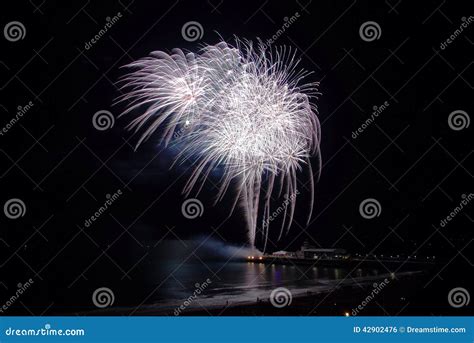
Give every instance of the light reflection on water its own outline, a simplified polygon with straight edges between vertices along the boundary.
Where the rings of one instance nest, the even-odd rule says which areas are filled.
[[[178,304],[191,295],[196,289],[196,283],[201,284],[210,278],[211,282],[199,297],[200,304],[219,305],[228,301],[232,303],[250,301],[254,301],[258,298],[263,299],[268,297],[271,290],[277,287],[285,287],[291,290],[293,295],[303,294],[309,291],[314,292],[325,291],[333,288],[341,282],[348,274],[350,270],[344,268],[322,267],[315,267],[308,265],[278,265],[248,262],[191,261],[183,263],[169,260],[160,265],[161,272],[149,280],[159,286],[152,299],[152,303],[169,304]],[[359,269],[354,271],[351,278],[347,278],[351,283],[354,278],[361,282],[374,280],[380,277],[378,271],[373,269]]]

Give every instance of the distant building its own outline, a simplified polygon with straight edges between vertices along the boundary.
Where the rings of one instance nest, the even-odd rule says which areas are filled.
[[[270,255],[276,258],[283,258],[306,259],[345,259],[349,258],[349,255],[345,249],[335,248],[317,248],[305,241],[301,249],[295,252],[285,251],[283,250],[274,252]]]
[[[344,249],[325,249],[315,248],[313,249],[306,249],[301,251],[302,255],[303,258],[310,259],[335,259],[346,258],[348,252]]]
[[[293,258],[297,257],[297,254],[295,252],[281,251],[276,251],[278,252],[274,252],[272,255],[276,257],[289,257]]]
[[[305,241],[301,249],[296,252],[298,258],[313,259],[344,259],[349,257],[345,249],[333,248],[317,248],[311,245],[306,241]]]

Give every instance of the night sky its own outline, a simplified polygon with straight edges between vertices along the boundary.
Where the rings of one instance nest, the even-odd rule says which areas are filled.
[[[156,135],[134,150],[139,137],[124,129],[135,113],[119,117],[126,104],[112,105],[121,93],[116,83],[127,71],[121,67],[156,50],[170,51],[175,47],[197,52],[201,43],[215,44],[222,37],[232,43],[232,35],[253,40],[271,38],[295,12],[300,17],[276,39],[275,45],[291,45],[301,58],[301,67],[313,72],[308,81],[320,82],[321,95],[317,103],[322,130],[322,174],[315,188],[316,201],[310,225],[306,228],[307,175],[300,174],[297,213],[290,233],[278,242],[277,233],[270,236],[269,251],[298,249],[306,239],[314,246],[344,248],[353,253],[417,254],[421,256],[438,256],[440,272],[432,286],[443,289],[467,283],[466,276],[472,273],[472,203],[468,205],[444,226],[440,222],[473,191],[472,172],[472,125],[454,129],[447,118],[454,111],[465,111],[464,119],[472,117],[473,70],[472,66],[473,22],[442,49],[441,45],[469,18],[468,1],[454,4],[440,1],[413,2],[325,1],[144,1],[123,1],[79,2],[39,1],[2,4],[1,27],[13,21],[22,22],[26,33],[22,40],[10,41],[0,35],[0,127],[4,128],[30,101],[32,105],[16,123],[0,135],[0,202],[3,206],[10,199],[22,199],[26,209],[24,216],[12,220],[0,212],[0,293],[5,299],[17,285],[33,277],[38,286],[12,309],[12,314],[68,312],[66,308],[90,301],[90,293],[101,284],[113,282],[133,294],[149,255],[147,246],[163,239],[189,239],[207,237],[233,245],[243,245],[248,237],[240,208],[226,221],[231,198],[212,206],[218,178],[211,178],[197,198],[204,204],[204,215],[191,221],[181,215],[182,189],[191,173],[189,163],[170,169],[176,151],[161,146]],[[189,21],[198,21],[204,29],[202,38],[192,42],[183,39],[181,27]],[[379,201],[381,210],[377,217],[365,220],[358,211],[360,203],[368,198]],[[95,112],[109,110],[114,118],[114,126],[101,132],[91,123]],[[380,26],[380,38],[368,42],[360,38],[359,27],[370,20]],[[118,189],[122,194],[99,219],[87,228],[84,223]],[[355,139],[353,133],[384,103],[386,108]],[[119,19],[91,47],[85,45],[119,12]]]

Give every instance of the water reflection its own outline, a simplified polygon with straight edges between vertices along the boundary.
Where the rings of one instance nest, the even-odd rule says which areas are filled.
[[[210,285],[200,297],[210,303],[220,303],[228,301],[253,301],[258,297],[263,298],[267,295],[268,291],[277,287],[285,287],[292,290],[293,294],[300,292],[304,293],[310,290],[314,292],[326,290],[337,285],[340,281],[348,276],[349,270],[342,268],[315,267],[310,265],[278,265],[249,262],[228,262],[212,261],[208,262],[200,261],[187,262],[167,261],[160,266],[161,272],[148,279],[151,284],[158,286],[153,298],[153,302],[175,302],[188,297],[196,289],[196,285],[201,283],[208,279],[212,281]],[[372,278],[378,276],[378,271],[372,269],[368,270],[359,269],[351,276],[359,279]]]

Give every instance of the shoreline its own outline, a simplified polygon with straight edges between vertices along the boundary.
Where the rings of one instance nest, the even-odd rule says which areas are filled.
[[[275,307],[271,304],[269,297],[272,290],[264,291],[267,296],[251,301],[245,300],[233,302],[223,302],[219,304],[206,305],[206,298],[196,299],[190,306],[179,312],[179,315],[175,315],[175,311],[185,300],[185,298],[174,304],[161,304],[157,303],[144,305],[140,308],[113,308],[84,313],[86,315],[123,315],[146,316],[216,316],[220,315],[229,316],[247,316],[251,315],[280,316],[288,316],[311,315],[318,316],[362,315],[388,315],[388,311],[383,308],[390,308],[390,315],[396,314],[403,308],[412,296],[407,290],[413,289],[414,283],[419,283],[425,274],[422,270],[411,272],[402,272],[395,275],[388,274],[380,275],[376,278],[365,278],[342,280],[335,284],[328,284],[319,288],[293,290],[290,305],[279,308]],[[362,309],[356,310],[372,293],[373,299],[367,302]],[[373,290],[383,284],[387,284],[375,294]]]
[[[293,296],[291,302],[288,306],[277,308],[271,304],[269,297],[257,301],[237,303],[213,308],[189,308],[180,315],[185,316],[207,316],[211,315],[236,316],[299,316],[303,315],[324,316],[337,316],[354,315],[354,311],[372,292],[375,284],[380,284],[390,276],[386,274],[377,279],[361,283],[352,282],[341,283],[337,286],[320,292],[307,291],[306,293],[300,293]],[[408,297],[400,297],[397,291],[410,285],[423,274],[422,270],[415,272],[400,273],[395,279],[391,279],[386,287],[360,310],[356,315],[387,315],[382,309],[381,302],[393,309],[402,309]]]

